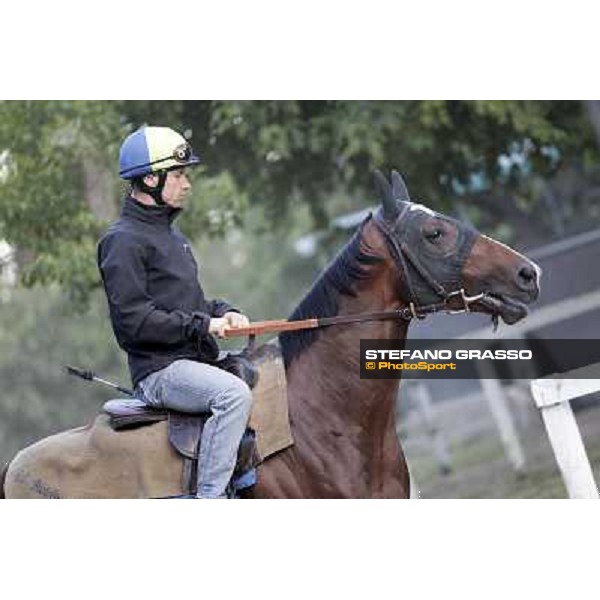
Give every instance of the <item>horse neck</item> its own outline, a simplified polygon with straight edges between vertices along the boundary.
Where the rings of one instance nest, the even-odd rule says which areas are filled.
[[[288,367],[288,378],[304,380],[302,404],[311,403],[314,398],[321,408],[327,406],[327,414],[337,421],[346,421],[350,424],[362,424],[366,414],[372,411],[380,413],[384,410],[392,410],[399,382],[398,380],[382,380],[360,379],[360,363],[359,348],[361,339],[389,339],[406,340],[408,326],[404,321],[389,320],[330,326],[319,331],[316,341]],[[400,306],[397,302],[392,305],[382,302],[366,302],[364,297],[350,298],[346,297],[340,304],[339,315],[394,310]]]
[[[363,459],[360,469],[369,471],[365,464],[372,464],[374,469],[380,469],[384,444],[397,444],[395,429],[395,403],[399,380],[360,380],[360,365],[359,348],[361,339],[396,339],[405,340],[408,326],[404,321],[369,321],[350,325],[333,326],[320,330],[311,346],[293,360],[288,368],[290,414],[295,438],[303,436],[326,439],[337,436],[347,441],[348,452],[359,452]],[[385,264],[377,268],[377,274],[371,278],[357,282],[354,296],[344,295],[338,299],[338,314],[355,314],[365,312],[394,310],[403,305],[398,299],[396,270]],[[343,460],[339,455],[331,459]]]

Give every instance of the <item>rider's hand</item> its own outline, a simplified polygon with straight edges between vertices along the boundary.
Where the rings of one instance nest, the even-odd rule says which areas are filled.
[[[249,319],[245,315],[235,312],[227,312],[223,318],[227,320],[230,326],[234,329],[248,327],[250,324]]]
[[[229,320],[225,318],[211,318],[209,325],[209,334],[216,334],[218,337],[223,338],[225,337],[225,332],[232,328],[231,327]]]

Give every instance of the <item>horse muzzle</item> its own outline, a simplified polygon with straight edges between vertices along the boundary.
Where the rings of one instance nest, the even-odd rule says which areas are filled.
[[[481,300],[478,301],[478,306],[480,311],[489,314],[493,317],[500,317],[504,323],[511,325],[526,317],[528,313],[527,303],[502,294],[486,293]]]

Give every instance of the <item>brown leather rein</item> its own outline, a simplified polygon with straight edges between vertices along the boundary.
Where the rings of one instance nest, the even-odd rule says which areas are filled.
[[[373,321],[388,320],[402,320],[409,323],[412,319],[423,319],[428,315],[443,311],[448,314],[458,314],[470,312],[470,305],[484,298],[486,294],[482,293],[468,297],[463,288],[450,292],[446,291],[425,268],[408,249],[404,243],[398,244],[391,230],[381,221],[375,218],[375,222],[389,245],[393,257],[396,264],[402,272],[410,295],[412,299],[406,307],[391,311],[365,313],[306,319],[293,321],[281,320],[261,321],[252,323],[247,327],[227,330],[225,334],[225,338],[244,336],[255,337],[253,336],[290,331],[294,331]],[[407,261],[443,300],[439,302],[419,306],[412,288]],[[455,309],[449,307],[450,302],[457,297],[462,301],[462,307]],[[396,226],[403,219],[404,211],[399,216],[396,222]]]
[[[442,312],[449,314],[458,314],[470,312],[469,305],[485,297],[483,293],[473,296],[466,295],[463,289],[447,294],[450,300],[457,296],[463,301],[463,306],[458,309],[450,309],[447,301],[420,306],[416,306],[412,301],[408,306],[395,310],[389,311],[351,314],[291,321],[287,320],[279,320],[259,321],[252,323],[247,327],[227,330],[225,334],[225,338],[244,336],[251,336],[288,331],[293,331],[364,322],[386,320],[402,320],[408,322],[414,318],[423,320],[427,315]]]

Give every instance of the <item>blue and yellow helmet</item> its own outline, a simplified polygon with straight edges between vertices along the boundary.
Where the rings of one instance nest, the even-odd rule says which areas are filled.
[[[189,166],[197,165],[200,161],[199,157],[195,155],[190,145],[184,137],[172,129],[165,127],[144,126],[128,136],[121,146],[119,162],[120,169],[119,173],[122,179],[128,180],[144,176],[151,173]]]

